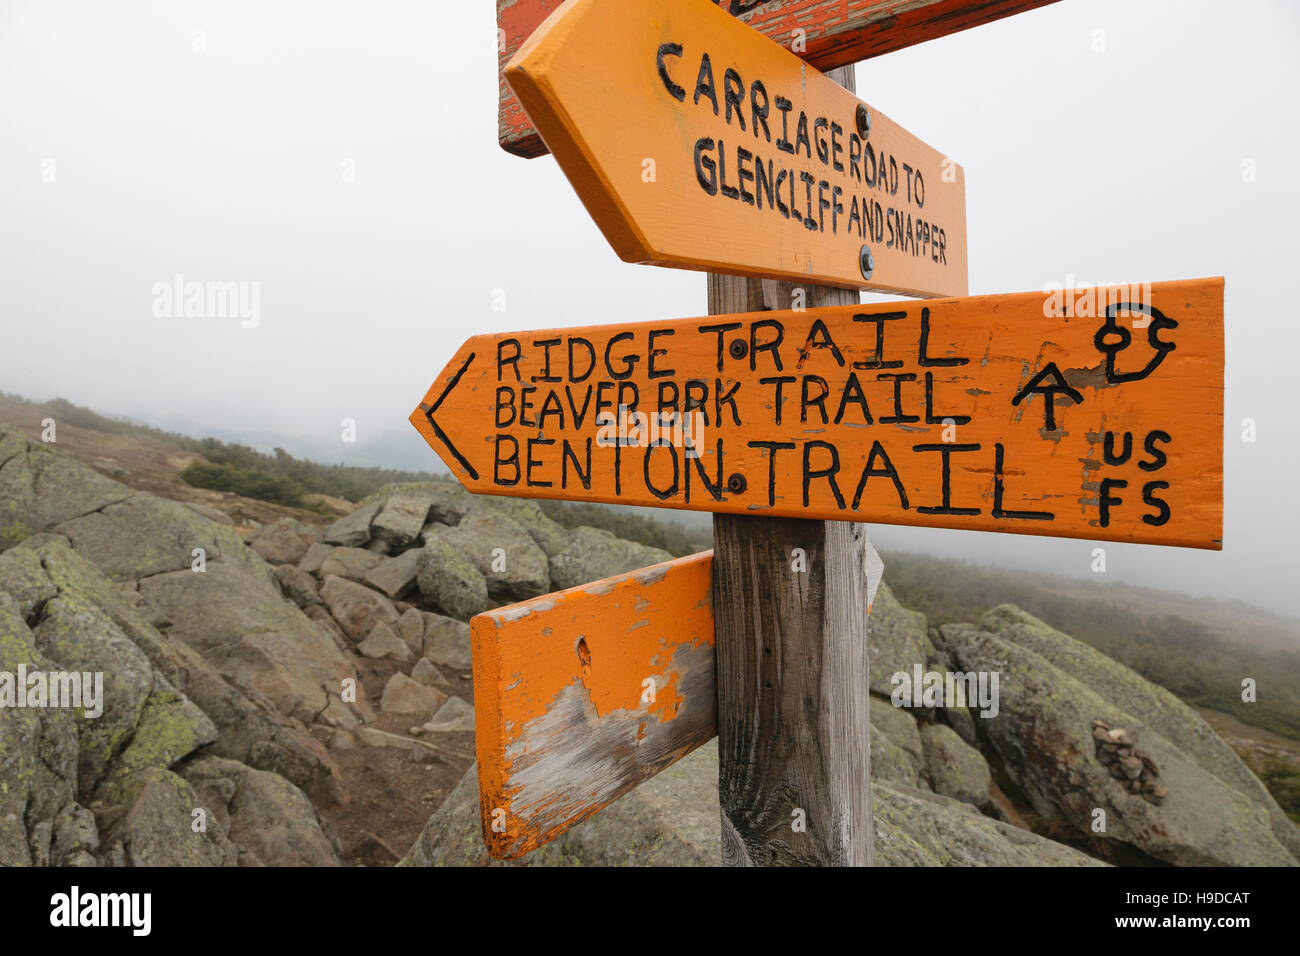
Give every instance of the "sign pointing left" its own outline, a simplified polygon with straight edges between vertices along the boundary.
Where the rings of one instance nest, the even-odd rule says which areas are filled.
[[[463,345],[410,418],[469,491],[732,513],[915,525],[1212,548],[1222,547],[1223,281],[1210,279],[1094,289],[787,310],[472,337]]]

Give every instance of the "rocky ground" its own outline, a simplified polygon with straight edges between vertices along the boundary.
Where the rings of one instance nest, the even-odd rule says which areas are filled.
[[[91,720],[61,709],[0,708],[0,864],[486,865],[478,834],[468,618],[484,609],[668,559],[669,555],[592,528],[562,529],[528,501],[472,497],[451,481],[387,487],[326,527],[291,516],[231,514],[214,503],[169,501],[115,480],[8,427],[0,426],[0,672],[78,670],[105,673],[105,713]],[[1293,864],[1300,837],[1243,761],[1194,711],[1122,666],[1010,606],[994,609],[978,624],[933,628],[882,589],[871,619],[872,771],[878,861],[890,865]],[[718,858],[717,755],[709,744],[521,863],[708,864]],[[889,676],[919,663],[932,670],[997,670],[1001,676],[1001,712],[986,720],[964,706],[903,710],[891,706]],[[1105,811],[1106,831],[1094,831],[1097,809]]]

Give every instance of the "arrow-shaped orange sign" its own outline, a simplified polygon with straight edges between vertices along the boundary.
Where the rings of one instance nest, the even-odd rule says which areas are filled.
[[[1220,548],[1222,519],[1223,279],[756,313],[473,337],[465,343],[411,415],[412,422],[469,490],[476,492],[764,515],[846,520]]]
[[[933,296],[967,293],[964,172],[957,165],[782,47],[705,0],[569,0],[543,23],[507,65],[504,76],[617,255],[628,261]]]

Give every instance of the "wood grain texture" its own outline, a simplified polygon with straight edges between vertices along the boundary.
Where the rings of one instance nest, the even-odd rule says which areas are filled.
[[[871,865],[873,837],[871,826],[865,529],[860,523],[721,516],[714,518],[714,597],[723,859],[727,865]],[[797,547],[806,555],[807,572],[793,571],[791,554]]]
[[[678,508],[738,514],[836,519],[1217,549],[1222,547],[1224,352],[1223,279],[1205,279],[1097,289],[859,305],[835,305],[832,291],[802,295],[806,308],[474,337],[460,349],[410,419],[466,487],[475,492]],[[613,426],[602,436],[598,413],[614,421],[620,401],[655,416],[685,408],[689,388],[698,400],[693,459],[680,436],[628,431],[621,446]],[[793,286],[714,277],[710,306],[790,305]]]
[[[619,257],[630,262],[928,296],[964,295],[967,290],[965,175],[961,166],[779,45],[703,0],[569,0],[520,47],[504,74],[591,216]],[[864,246],[870,265],[863,273]]]
[[[1043,6],[1056,0],[718,0],[718,6],[823,71],[827,71]],[[499,29],[499,143],[505,150],[528,159],[547,154],[547,149],[504,77],[504,67],[527,39],[563,0],[497,0],[497,21]]]
[[[712,738],[717,730],[713,623],[711,607],[711,553],[706,552],[482,613],[471,621],[475,696],[476,741],[483,836],[491,855],[511,859],[541,846]]]

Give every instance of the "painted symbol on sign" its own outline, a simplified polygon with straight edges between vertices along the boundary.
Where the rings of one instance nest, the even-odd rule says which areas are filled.
[[[1177,328],[1179,324],[1151,306],[1139,303],[1125,303],[1106,306],[1106,323],[1097,333],[1095,339],[1096,347],[1106,355],[1106,379],[1113,383],[1137,381],[1144,379],[1158,367],[1167,354],[1177,348],[1174,343],[1160,340],[1159,332]],[[1151,317],[1146,326],[1147,340],[1156,353],[1140,371],[1125,373],[1116,370],[1117,356],[1131,345],[1132,333],[1117,321],[1119,314],[1138,312]]]

